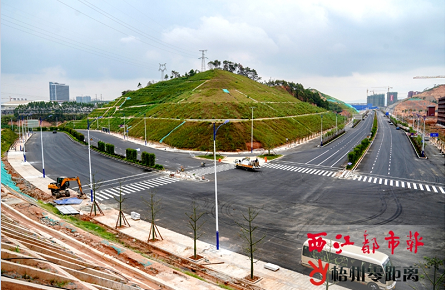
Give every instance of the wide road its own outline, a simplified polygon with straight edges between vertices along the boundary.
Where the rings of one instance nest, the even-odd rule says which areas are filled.
[[[404,130],[396,130],[396,125],[389,125],[388,118],[378,111],[378,123],[379,127],[377,136],[370,149],[367,156],[357,169],[357,174],[381,178],[391,178],[403,181],[407,187],[407,183],[426,182],[434,184],[445,184],[445,166],[443,166],[443,159],[435,157],[440,154],[434,146],[430,146],[426,142],[426,153],[432,158],[426,159],[418,158]]]
[[[346,127],[346,134],[336,140],[321,147],[316,147],[315,145],[320,144],[320,139],[309,142],[307,145],[290,150],[286,153],[285,157],[280,160],[282,162],[287,162],[290,164],[315,167],[330,169],[339,169],[346,166],[348,153],[364,139],[369,135],[372,127],[373,119],[373,112],[371,111],[367,117],[354,128]]]
[[[242,241],[239,235],[240,230],[235,221],[241,222],[248,206],[261,211],[255,222],[259,227],[258,236],[267,235],[256,254],[257,258],[297,271],[308,273],[299,263],[302,244],[308,233],[326,232],[328,238],[335,239],[336,234],[349,235],[356,245],[362,245],[364,230],[372,237],[376,237],[382,251],[390,256],[395,266],[411,266],[425,256],[433,256],[444,253],[444,194],[411,189],[376,183],[369,183],[356,180],[340,179],[333,174],[337,169],[316,167],[312,165],[290,164],[276,160],[256,173],[233,169],[226,165],[219,165],[218,182],[219,219],[221,248],[242,252]],[[158,225],[190,236],[185,213],[190,211],[190,203],[195,200],[206,213],[202,240],[215,244],[215,214],[213,168],[209,166],[206,177],[210,182],[182,181],[169,178],[159,173],[149,172],[108,159],[93,152],[93,173],[105,182],[99,190],[102,203],[109,206],[118,205],[113,198],[118,193],[116,189],[122,186],[127,199],[124,204],[125,212],[137,211],[145,220],[148,215],[148,207],[144,202],[152,191],[161,199],[163,209],[159,215]],[[88,172],[88,153],[85,147],[72,142],[65,134],[44,133],[46,171],[52,178],[61,175],[80,175],[85,184]],[[36,133],[27,145],[28,159],[37,169],[41,168],[40,136]],[[424,244],[415,255],[406,249],[406,238],[410,231],[418,231],[423,238]],[[390,229],[400,236],[400,245],[392,256],[385,239]],[[170,158],[190,158],[190,164],[200,161],[169,151]],[[396,289],[410,289],[407,282],[401,282]],[[345,285],[352,289],[358,289],[358,285],[349,282]],[[294,158],[292,153],[287,158]]]

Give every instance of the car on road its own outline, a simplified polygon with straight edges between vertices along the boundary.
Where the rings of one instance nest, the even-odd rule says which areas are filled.
[[[393,125],[393,123],[391,122],[388,123],[391,125]]]
[[[53,134],[56,134],[57,132],[57,130],[55,130],[54,129]]]
[[[396,127],[396,130],[400,130],[400,127]]]

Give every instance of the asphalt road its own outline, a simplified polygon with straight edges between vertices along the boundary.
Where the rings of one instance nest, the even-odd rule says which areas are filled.
[[[421,181],[445,185],[445,169],[443,157],[441,159],[438,149],[426,142],[426,154],[431,158],[425,159],[418,158],[408,138],[403,130],[396,130],[396,126],[388,124],[388,118],[384,117],[383,113],[378,112],[378,123],[379,127],[377,136],[370,149],[367,156],[357,169],[357,173],[366,174],[370,176],[389,178],[395,178],[409,182],[417,182]]]
[[[370,130],[369,123],[373,119],[368,117],[361,126],[325,148],[315,148],[309,153],[296,150],[262,168],[258,173],[221,167],[222,171],[218,173],[219,220],[221,248],[242,252],[242,240],[239,235],[240,230],[235,221],[240,222],[250,206],[260,211],[255,223],[259,226],[257,236],[267,235],[256,254],[256,258],[307,274],[308,270],[299,265],[301,246],[309,233],[327,232],[327,238],[335,239],[336,234],[349,235],[356,245],[362,245],[364,230],[372,237],[376,237],[381,251],[389,255],[395,266],[411,266],[425,256],[444,255],[445,194],[438,193],[335,177],[337,163],[307,163],[312,158],[328,149],[333,153],[346,144],[353,145],[353,138],[359,139]],[[126,212],[138,211],[144,219],[148,216],[148,208],[144,202],[152,191],[161,201],[163,208],[159,215],[158,225],[186,235],[190,235],[185,214],[190,211],[191,202],[196,201],[205,213],[202,240],[215,244],[215,214],[213,168],[209,167],[208,182],[181,181],[167,182],[168,177],[117,162],[92,152],[93,170],[97,178],[104,181],[100,190],[108,190],[109,199],[104,194],[102,203],[116,207],[116,202],[111,196],[119,180],[125,188],[126,200],[124,206]],[[79,176],[85,184],[88,179],[88,153],[85,147],[72,142],[65,134],[44,133],[45,151],[45,170],[50,177],[61,175]],[[186,154],[155,152],[159,163],[180,164],[194,169],[200,162]],[[27,144],[27,158],[37,169],[41,170],[40,136],[36,133]],[[410,231],[419,232],[425,245],[415,254],[406,249],[406,241]],[[390,229],[400,236],[400,245],[392,256],[385,239]],[[396,289],[411,289],[406,282],[400,282]],[[344,285],[352,289],[358,289],[358,285],[353,283]],[[118,140],[112,140],[112,144],[118,144]],[[343,155],[339,150],[336,157]],[[324,158],[332,153],[325,153]]]

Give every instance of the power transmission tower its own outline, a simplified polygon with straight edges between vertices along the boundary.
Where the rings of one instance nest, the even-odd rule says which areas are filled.
[[[165,71],[167,70],[166,65],[166,63],[162,64],[158,64],[160,65],[159,70],[160,72],[161,70],[161,81],[163,81],[164,77],[164,71]]]
[[[202,57],[198,58],[201,59],[202,59],[201,70],[201,72],[204,72],[205,70],[205,59],[208,57],[205,57],[205,52],[208,50],[198,50],[202,52]]]

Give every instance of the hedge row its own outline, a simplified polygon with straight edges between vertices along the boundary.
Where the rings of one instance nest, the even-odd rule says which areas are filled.
[[[374,115],[373,126],[371,132],[371,139],[370,137],[371,141],[374,137],[377,131],[377,117],[375,112]]]
[[[105,152],[109,154],[114,155],[115,153],[115,146],[112,144],[106,143],[105,146]]]
[[[353,167],[363,154],[363,153],[366,149],[370,143],[369,139],[367,138],[366,138],[361,141],[361,144],[357,145],[352,151],[348,153],[348,160],[350,164],[348,164],[349,169]]]
[[[85,136],[81,133],[80,133],[75,130],[65,127],[61,127],[60,129],[69,133],[70,134],[79,141],[83,143],[85,142]],[[54,128],[56,128],[55,126]]]
[[[155,166],[155,154],[153,153],[149,153],[144,151],[141,155],[142,163],[144,165],[152,167]]]
[[[131,148],[127,148],[126,151],[126,158],[129,160],[133,161],[137,161],[137,150]]]
[[[105,152],[105,142],[101,141],[98,141],[98,149],[101,151]]]

